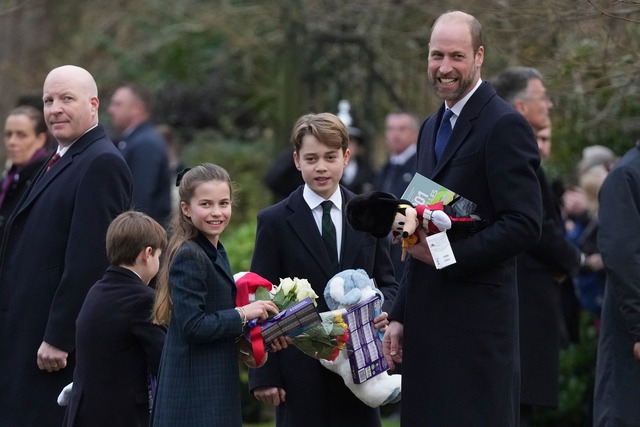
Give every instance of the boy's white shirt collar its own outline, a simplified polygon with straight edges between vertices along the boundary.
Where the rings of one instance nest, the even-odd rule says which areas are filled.
[[[318,207],[325,199],[324,199],[312,190],[305,183],[303,191],[303,197],[305,201],[312,210]],[[339,185],[336,190],[328,200],[332,201],[335,207],[337,207],[339,211],[342,211],[342,196]]]
[[[336,232],[336,240],[338,255],[338,259],[341,260],[342,233],[343,225],[342,220],[343,216],[342,209],[342,195],[339,184],[335,191],[328,200],[332,201],[336,209],[332,208],[331,211],[331,216]],[[325,199],[324,199],[312,190],[305,183],[303,191],[303,198],[311,210],[313,216],[318,230],[321,235],[322,232],[322,226],[321,224],[323,212],[321,204]]]

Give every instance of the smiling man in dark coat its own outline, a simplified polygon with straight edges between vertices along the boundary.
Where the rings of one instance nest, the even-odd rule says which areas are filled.
[[[519,393],[518,309],[515,256],[536,242],[540,236],[541,202],[539,184],[535,173],[540,161],[536,141],[530,126],[520,114],[496,95],[490,84],[481,80],[480,70],[484,57],[480,23],[467,13],[455,11],[440,16],[433,27],[429,47],[428,65],[430,81],[439,97],[445,101],[437,113],[427,119],[421,128],[418,145],[418,172],[477,204],[476,212],[488,225],[475,233],[448,233],[456,263],[442,269],[435,269],[424,229],[420,228],[420,242],[408,249],[410,255],[406,275],[389,316],[391,320],[383,341],[386,358],[392,364],[401,362],[403,371],[401,421],[403,427],[444,426],[517,426],[519,422]],[[450,138],[436,159],[436,136],[446,110],[452,110]]]
[[[8,221],[3,238],[4,245],[0,260],[0,364],[3,368],[0,385],[0,426],[61,426],[65,410],[55,403],[59,392],[71,381],[74,367],[75,321],[89,287],[100,278],[108,264],[105,246],[105,233],[111,220],[130,205],[132,188],[130,172],[121,155],[98,123],[98,99],[96,82],[87,71],[79,67],[67,65],[52,70],[45,80],[43,90],[44,113],[47,126],[60,145],[49,163],[50,167],[42,169]]]

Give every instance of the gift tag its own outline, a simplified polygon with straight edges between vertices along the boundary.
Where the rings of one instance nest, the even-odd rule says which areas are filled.
[[[426,237],[426,240],[432,255],[436,269],[440,269],[456,263],[455,257],[448,239],[446,232],[441,232]]]

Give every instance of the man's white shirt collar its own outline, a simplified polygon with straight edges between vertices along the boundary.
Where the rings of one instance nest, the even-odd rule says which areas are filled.
[[[457,120],[467,102],[470,98],[480,86],[482,83],[482,79],[479,80],[475,87],[463,98],[454,105],[451,109],[453,115],[451,121],[452,128],[454,127]],[[445,108],[449,109],[448,108],[445,102]]]
[[[61,146],[59,143],[56,153],[57,154],[61,157],[65,154],[74,143],[87,133],[98,126],[98,123],[97,123],[85,131],[82,135],[71,143],[65,146]]]
[[[391,155],[389,159],[389,163],[396,165],[403,165],[416,153],[417,149],[417,144],[412,144],[401,153],[396,155]]]

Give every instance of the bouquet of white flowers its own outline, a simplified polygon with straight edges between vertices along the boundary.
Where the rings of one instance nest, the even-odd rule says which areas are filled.
[[[315,300],[319,297],[312,288],[309,282],[305,279],[296,278],[281,278],[279,285],[274,287],[269,291],[263,287],[256,289],[255,300],[270,300],[274,302],[280,311],[283,311],[306,298],[310,298],[315,306],[317,306]]]
[[[266,360],[266,354],[265,349],[272,340],[284,334],[292,338],[292,344],[310,356],[321,359],[333,360],[344,346],[348,339],[348,326],[344,323],[340,313],[332,311],[318,314],[315,308],[317,296],[307,279],[293,278],[281,278],[279,286],[256,286],[254,292],[249,294],[249,300],[269,300],[274,302],[279,309],[280,313],[262,322],[254,321],[249,322],[243,335],[245,339],[238,342],[242,360],[251,367],[261,366]]]

